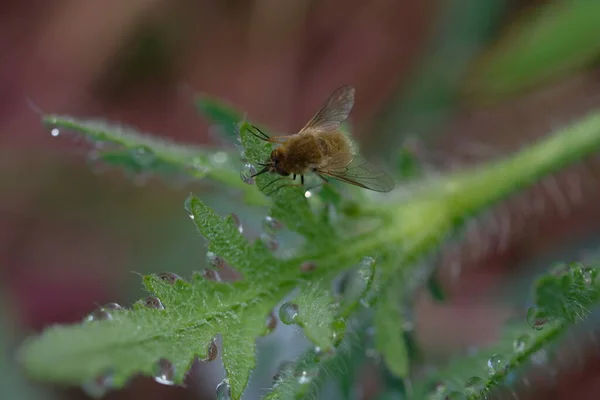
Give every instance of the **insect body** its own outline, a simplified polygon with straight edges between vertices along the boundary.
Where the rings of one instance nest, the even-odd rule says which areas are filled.
[[[299,175],[304,185],[304,175],[309,172],[317,174],[323,181],[327,182],[329,177],[364,188],[376,191],[385,192],[390,191],[394,186],[393,180],[384,172],[366,161],[354,151],[351,140],[343,133],[339,131],[340,124],[345,121],[354,104],[354,87],[344,86],[335,91],[317,113],[297,134],[288,136],[269,137],[257,128],[253,127],[255,135],[263,140],[280,145],[272,151],[269,158],[262,164],[263,168],[253,177],[266,172],[278,174],[282,176],[291,176],[295,180]]]

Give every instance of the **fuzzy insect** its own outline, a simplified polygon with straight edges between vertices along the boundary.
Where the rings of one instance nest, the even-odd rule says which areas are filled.
[[[252,133],[262,140],[279,145],[271,153],[265,163],[260,164],[263,168],[252,177],[268,172],[277,174],[285,177],[292,175],[292,181],[300,175],[301,185],[304,185],[304,175],[310,172],[315,173],[326,183],[331,178],[363,188],[379,192],[388,192],[394,188],[394,182],[390,176],[380,169],[368,162],[354,151],[350,138],[339,130],[340,126],[347,118],[354,104],[354,88],[349,86],[343,86],[334,91],[322,107],[302,129],[295,135],[270,137],[253,125]]]

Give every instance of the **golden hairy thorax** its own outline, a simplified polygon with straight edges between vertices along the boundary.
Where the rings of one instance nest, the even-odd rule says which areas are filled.
[[[337,131],[325,132],[316,132],[308,130],[299,134],[291,136],[287,142],[280,147],[278,152],[281,158],[281,165],[288,173],[300,175],[314,169],[332,169],[345,167],[352,159],[351,144],[348,138],[342,133]]]

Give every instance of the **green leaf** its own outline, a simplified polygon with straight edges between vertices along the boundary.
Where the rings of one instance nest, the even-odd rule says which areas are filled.
[[[384,290],[382,297],[378,302],[374,318],[375,334],[375,341],[376,347],[382,356],[385,364],[392,374],[402,378],[407,376],[409,371],[409,363],[407,346],[404,338],[403,317],[399,310],[400,300],[398,296],[399,285],[388,284]]]
[[[328,352],[332,351],[336,343],[334,343],[334,330],[332,325],[335,318],[335,305],[328,280],[324,279],[314,282],[306,281],[300,287],[300,293],[294,298],[293,303],[297,305],[298,309],[297,324],[302,326],[306,335],[321,351]]]
[[[257,195],[255,190],[242,182],[235,166],[234,160],[235,156],[226,151],[217,151],[190,144],[176,143],[163,138],[141,133],[129,127],[108,124],[99,120],[80,120],[64,116],[48,115],[43,117],[43,123],[56,136],[63,136],[67,132],[72,132],[81,136],[91,143],[94,148],[87,159],[95,164],[105,164],[109,166],[121,167],[136,174],[165,174],[169,180],[175,177],[184,177],[188,180],[197,180],[207,177],[211,179],[242,190],[247,201],[252,204],[264,204],[264,199]]]
[[[464,393],[470,399],[484,399],[491,390],[498,386],[506,383],[506,379],[511,373],[518,374],[526,371],[531,359],[548,347],[553,346],[572,324],[585,318],[589,313],[589,309],[600,302],[600,280],[596,280],[597,270],[578,264],[572,264],[565,274],[557,275],[552,272],[541,277],[534,283],[534,296],[536,303],[528,312],[527,319],[511,323],[505,329],[500,339],[491,346],[480,349],[474,354],[457,358],[444,368],[418,384],[415,389],[416,398],[444,399],[449,393],[456,392]],[[561,305],[566,300],[569,304]]]
[[[162,301],[164,309],[146,307],[158,304],[155,299],[137,303],[131,310],[107,310],[113,318],[82,324],[50,327],[41,335],[27,340],[20,349],[21,364],[32,378],[59,383],[82,384],[110,372],[114,387],[120,387],[137,372],[153,376],[161,359],[167,358],[175,367],[173,382],[180,382],[195,355],[205,357],[214,336],[220,334],[224,341],[223,356],[234,398],[239,398],[254,363],[254,339],[265,332],[265,317],[275,305],[296,288],[302,285],[306,297],[298,300],[308,312],[300,316],[313,340],[322,341],[331,331],[345,333],[339,318],[346,308],[341,307],[333,320],[327,307],[310,310],[312,300],[321,307],[331,302],[325,287],[333,276],[354,266],[364,257],[377,258],[379,275],[366,274],[370,282],[366,304],[376,305],[386,279],[400,272],[410,282],[420,271],[416,262],[433,250],[469,218],[544,176],[586,156],[600,148],[600,115],[593,114],[555,135],[512,156],[494,163],[440,178],[404,195],[365,195],[352,218],[340,216],[334,227],[312,209],[311,204],[299,187],[284,187],[272,194],[273,213],[291,230],[302,235],[307,243],[285,259],[273,257],[261,241],[250,244],[241,235],[230,218],[221,218],[193,196],[186,204],[198,229],[209,240],[209,249],[226,260],[244,275],[244,280],[232,284],[210,281],[197,276],[190,283],[177,278],[172,284],[153,276],[143,279],[148,292]],[[160,147],[159,143],[145,142],[133,135],[118,135],[114,132],[86,128],[91,136],[126,142],[124,146],[128,148],[144,143],[161,159],[179,165],[183,148]],[[248,133],[249,123],[242,122],[241,133],[247,156],[254,163],[266,160],[271,147]],[[577,315],[582,308],[570,308],[557,313],[555,305],[540,294],[539,306],[547,316],[552,312],[554,319],[548,322],[548,330],[562,318]],[[305,372],[320,367],[323,360],[314,353],[311,363],[301,366]],[[302,378],[310,375],[295,376],[297,384],[305,389],[307,379],[311,388],[316,380]],[[277,177],[265,174],[256,178],[259,188]],[[317,266],[305,272],[300,266],[308,261]],[[257,186],[245,186],[249,192],[259,194]],[[572,294],[561,292],[564,300],[573,298]],[[561,282],[551,282],[553,287],[564,288]],[[304,389],[294,387],[291,393],[301,393]],[[324,314],[325,325],[317,320]],[[575,296],[581,304],[590,304]]]
[[[279,262],[267,249],[263,241],[257,241],[251,246],[240,232],[231,215],[223,219],[197,198],[190,196],[186,202],[185,207],[198,229],[209,242],[207,249],[226,261],[239,272],[246,276],[251,276],[253,280],[269,277],[279,269]]]
[[[265,332],[265,318],[280,299],[293,288],[294,283],[273,280],[259,284],[243,280],[232,284],[206,280],[198,275],[189,283],[177,278],[174,282],[166,282],[155,276],[144,277],[145,288],[159,300],[164,309],[148,308],[143,301],[137,302],[131,310],[110,310],[111,318],[80,325],[51,327],[41,337],[27,343],[21,350],[22,363],[33,378],[73,384],[90,381],[110,372],[114,387],[121,387],[135,372],[154,376],[160,359],[165,357],[175,367],[174,383],[181,383],[195,356],[206,359],[208,346],[216,335],[221,334],[223,338],[223,359],[234,398],[239,398],[254,365],[255,339]],[[254,276],[266,276],[266,271],[275,269],[278,262],[259,245],[251,246],[243,241],[230,218],[220,218],[193,196],[188,203],[194,222],[210,241],[210,248],[245,273]]]

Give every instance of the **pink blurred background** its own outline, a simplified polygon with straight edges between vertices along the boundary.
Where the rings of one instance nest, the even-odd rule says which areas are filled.
[[[5,327],[12,347],[25,336],[50,324],[77,321],[99,304],[110,301],[131,302],[142,294],[137,272],[173,271],[187,276],[204,263],[204,245],[183,213],[183,201],[190,191],[214,200],[219,194],[212,185],[198,185],[175,190],[157,179],[139,187],[117,170],[97,175],[86,166],[83,146],[50,137],[26,99],[30,98],[43,112],[81,117],[98,117],[181,141],[216,145],[205,120],[193,109],[193,94],[202,92],[223,98],[256,120],[278,131],[292,131],[302,126],[334,88],[347,83],[357,87],[357,101],[351,118],[360,142],[374,154],[395,141],[377,132],[385,108],[416,79],[430,51],[441,14],[450,8],[438,0],[410,1],[372,0],[274,1],[199,0],[53,1],[4,1],[0,7],[0,188],[0,270],[2,274],[4,311],[11,316]],[[596,235],[600,214],[595,203],[598,162],[593,160],[559,175],[495,211],[501,226],[484,225],[483,231],[471,230],[464,245],[446,252],[439,275],[452,296],[449,302],[439,306],[424,295],[417,308],[417,328],[421,342],[443,352],[492,339],[509,312],[497,302],[498,291],[539,258],[548,257],[581,256]],[[443,170],[500,155],[519,148],[600,104],[598,70],[590,65],[492,104],[480,102],[466,91],[455,99],[442,123],[427,127],[427,166]],[[490,21],[489,32],[466,62],[475,63],[509,26],[548,1],[507,1]],[[534,398],[566,398],[560,392],[582,400],[597,392],[597,357],[590,357],[578,375],[565,375],[551,391],[530,395]],[[212,398],[214,389],[200,386],[195,390],[164,388],[143,379],[122,392],[110,394],[110,398]],[[555,185],[570,194],[566,211],[551,193]],[[57,398],[84,398],[78,390],[53,390]],[[422,136],[417,124],[399,135]],[[454,65],[453,59],[440,59],[439,64]],[[232,198],[231,207],[220,212],[237,212]],[[461,265],[460,279],[455,279],[457,262]],[[375,386],[364,398],[374,398]]]

